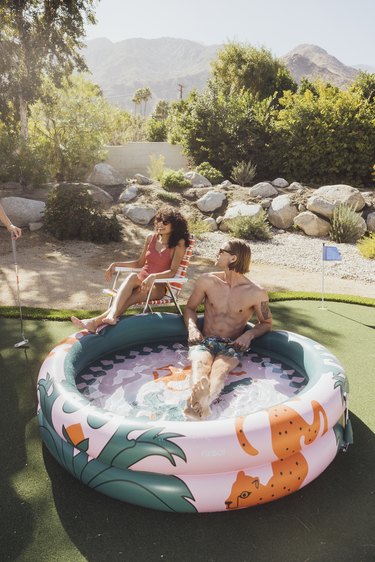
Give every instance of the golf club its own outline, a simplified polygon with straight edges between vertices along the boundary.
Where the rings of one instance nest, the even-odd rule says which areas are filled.
[[[20,314],[21,332],[22,340],[14,344],[14,348],[29,348],[29,340],[24,336],[23,322],[22,309],[20,300],[19,279],[17,259],[16,246],[16,240],[12,235],[11,239],[13,255],[16,275],[17,298],[19,309]]]

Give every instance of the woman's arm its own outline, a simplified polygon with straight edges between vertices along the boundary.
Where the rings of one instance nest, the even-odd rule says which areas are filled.
[[[153,234],[149,234],[146,239],[142,252],[137,260],[133,260],[124,262],[112,262],[105,272],[105,278],[108,282],[112,277],[116,267],[140,268],[144,266],[146,253]]]

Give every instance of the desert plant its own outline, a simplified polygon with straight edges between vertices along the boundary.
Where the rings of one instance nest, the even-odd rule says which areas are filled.
[[[164,189],[168,190],[179,189],[183,189],[187,187],[191,187],[191,182],[184,178],[184,172],[181,170],[175,171],[170,169],[166,169],[163,173],[160,180],[161,185]]]
[[[175,204],[180,202],[180,196],[174,193],[172,193],[165,191],[161,191],[156,193],[157,198],[161,200],[166,203]]]
[[[344,204],[340,204],[334,209],[329,234],[331,239],[340,243],[345,243],[357,240],[362,234],[360,227],[360,215],[356,213],[353,207]]]
[[[60,240],[69,239],[76,239],[101,243],[106,243],[110,241],[119,241],[121,238],[121,226],[114,215],[110,218],[104,215],[101,209],[97,207],[91,195],[83,188],[78,188],[74,186],[65,186],[61,185],[52,189],[49,194],[44,215],[44,228],[51,234]]]
[[[221,172],[215,168],[208,162],[202,162],[202,163],[198,165],[195,169],[196,172],[202,175],[214,185],[216,185],[222,182],[224,178]]]
[[[272,232],[268,222],[266,213],[262,208],[261,212],[253,216],[240,216],[234,219],[230,222],[229,229],[230,232],[234,237],[247,240],[257,240],[264,241],[272,238]]]
[[[357,242],[357,246],[362,256],[369,259],[375,259],[375,233],[371,233],[370,235],[361,239]]]
[[[199,239],[201,238],[203,234],[209,231],[209,229],[207,225],[202,218],[196,216],[188,219],[189,232]]]
[[[149,177],[155,180],[160,181],[163,174],[165,170],[165,157],[162,155],[151,154],[149,158],[149,165],[147,170]]]
[[[236,164],[232,169],[231,177],[234,182],[239,185],[244,186],[249,186],[251,182],[255,177],[256,171],[257,166],[250,161],[246,162],[245,161],[241,161],[236,163]]]

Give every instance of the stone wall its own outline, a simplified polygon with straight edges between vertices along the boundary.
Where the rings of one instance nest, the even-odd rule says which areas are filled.
[[[172,144],[165,142],[130,142],[125,145],[119,146],[110,146],[106,147],[108,151],[106,162],[115,168],[125,179],[133,177],[137,173],[148,175],[148,168],[150,164],[150,156],[154,155],[158,156],[163,155],[165,159],[165,167],[177,170],[181,168],[187,170],[188,164],[186,156],[183,155],[181,146]]]

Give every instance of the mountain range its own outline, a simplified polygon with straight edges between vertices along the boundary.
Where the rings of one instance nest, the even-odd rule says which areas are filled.
[[[149,39],[133,38],[114,43],[106,38],[89,40],[83,53],[93,79],[102,89],[105,97],[112,104],[131,110],[134,106],[131,100],[137,88],[149,87],[152,93],[152,98],[148,108],[150,112],[160,99],[177,100],[181,95],[184,99],[192,89],[203,89],[210,75],[210,63],[223,45],[205,45],[184,39],[170,38]],[[344,89],[352,83],[360,70],[346,65],[316,45],[301,44],[280,59],[286,64],[297,83],[304,76],[310,79],[321,78]],[[366,67],[366,70],[375,71]]]

